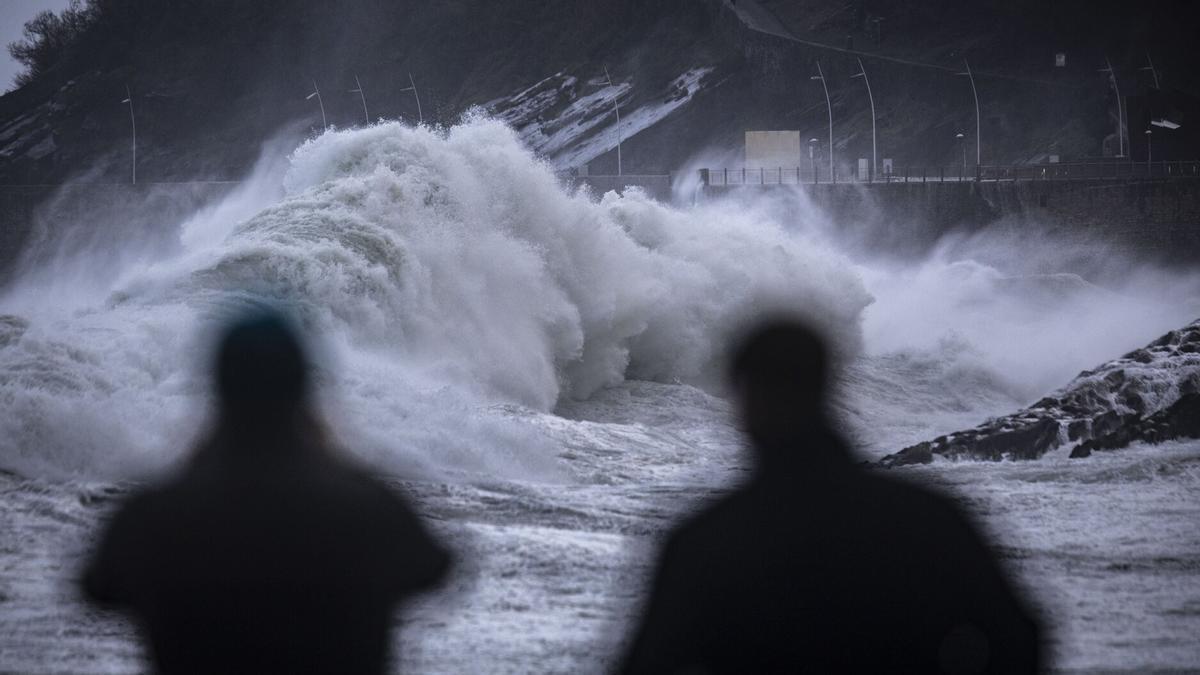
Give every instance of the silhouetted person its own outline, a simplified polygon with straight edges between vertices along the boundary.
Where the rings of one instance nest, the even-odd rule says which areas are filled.
[[[165,484],[133,494],[114,516],[83,576],[84,593],[95,603],[129,611],[143,632],[156,670],[166,673],[378,673],[388,662],[390,626],[397,603],[414,592],[431,587],[445,575],[450,557],[431,537],[400,496],[331,452],[322,438],[308,406],[308,365],[300,343],[283,319],[265,313],[234,324],[219,346],[216,367],[219,418],[217,427],[180,474]]]
[[[929,491],[856,464],[848,449],[828,425],[824,409],[828,357],[823,342],[805,325],[777,320],[752,333],[733,355],[731,374],[744,425],[757,458],[757,470],[750,482],[673,530],[663,549],[642,623],[621,667],[627,673],[677,673],[863,672],[867,673],[1032,672],[1039,666],[1038,627],[1001,572],[980,535],[950,501]]]

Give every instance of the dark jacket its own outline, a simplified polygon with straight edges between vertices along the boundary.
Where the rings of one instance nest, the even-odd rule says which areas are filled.
[[[1033,672],[1039,668],[1038,626],[1005,578],[981,537],[951,501],[928,490],[855,465],[834,435],[817,432],[805,440],[763,453],[765,463],[751,482],[684,523],[670,535],[663,549],[644,618],[620,671],[630,673],[913,672]]]
[[[296,439],[249,442],[219,438],[200,451],[188,469],[169,483],[134,494],[115,514],[84,574],[84,591],[96,603],[130,611],[144,632],[156,667],[166,673],[269,672],[310,673],[377,673],[386,667],[393,609],[408,594],[430,587],[443,577],[450,560],[397,493],[316,445]]]

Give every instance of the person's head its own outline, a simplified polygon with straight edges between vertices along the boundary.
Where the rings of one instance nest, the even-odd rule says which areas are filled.
[[[825,426],[825,401],[829,367],[829,353],[825,342],[817,332],[799,320],[788,318],[774,318],[763,322],[746,334],[732,352],[730,360],[730,379],[738,402],[742,423],[760,451],[794,440]]]
[[[243,316],[231,323],[222,336],[217,349],[215,368],[215,381],[220,410],[225,423],[262,428],[290,423],[307,402],[309,379],[309,363],[302,344],[288,321],[278,313],[261,310]]]

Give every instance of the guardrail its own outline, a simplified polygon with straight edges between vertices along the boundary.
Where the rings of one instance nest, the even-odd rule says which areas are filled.
[[[699,170],[702,183],[707,186],[734,186],[856,183],[887,184],[891,183],[1043,181],[1106,180],[1200,178],[1200,160],[1182,161],[1134,162],[1090,162],[995,166],[924,166],[895,168],[890,172],[864,177],[832,173],[819,167],[774,167],[704,168]]]

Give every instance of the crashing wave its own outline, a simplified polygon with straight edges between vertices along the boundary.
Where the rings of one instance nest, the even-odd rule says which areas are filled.
[[[727,334],[763,309],[786,309],[814,316],[847,352],[859,349],[861,312],[871,299],[854,269],[842,256],[729,204],[680,211],[638,194],[592,196],[565,191],[549,166],[535,158],[508,126],[479,117],[444,131],[392,123],[323,134],[295,150],[283,182],[284,196],[239,223],[221,216],[231,209],[212,209],[212,217],[193,217],[179,229],[180,251],[120,271],[99,301],[68,308],[38,299],[39,286],[25,286],[13,303],[29,328],[0,350],[0,371],[25,375],[0,379],[0,464],[29,472],[112,473],[131,457],[154,464],[167,447],[187,446],[206,396],[194,373],[201,333],[234,306],[265,301],[286,306],[321,343],[332,364],[319,378],[332,403],[335,430],[352,448],[387,468],[480,471],[518,477],[552,473],[557,451],[528,419],[490,413],[495,406],[520,406],[530,418],[549,413],[562,398],[582,398],[627,379],[704,383],[718,377]]]

